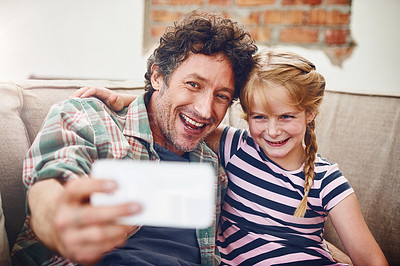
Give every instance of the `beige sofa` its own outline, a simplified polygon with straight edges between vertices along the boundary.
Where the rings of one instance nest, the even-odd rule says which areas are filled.
[[[400,101],[400,97],[361,95],[327,91],[318,120],[317,131],[320,153],[330,161],[339,163],[340,168],[356,191],[365,220],[391,265],[400,265]],[[0,265],[6,265],[8,252],[2,224],[5,217],[5,229],[10,247],[14,242],[23,222],[24,214],[25,193],[21,178],[23,159],[51,105],[56,102],[66,99],[73,91],[82,86],[103,86],[137,94],[143,91],[142,84],[130,81],[125,82],[68,80],[55,80],[49,81],[31,80],[22,82],[0,82],[0,150],[0,192],[4,218],[0,210]],[[246,127],[246,123],[237,117],[238,108],[233,105],[227,115],[225,122],[237,127]],[[337,236],[328,220],[324,237],[343,249]]]

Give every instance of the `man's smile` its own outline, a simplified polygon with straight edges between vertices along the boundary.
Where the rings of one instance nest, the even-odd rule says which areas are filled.
[[[205,123],[201,123],[197,122],[185,115],[181,113],[179,115],[182,121],[185,125],[187,127],[191,129],[195,129],[195,130],[203,128],[206,124]]]

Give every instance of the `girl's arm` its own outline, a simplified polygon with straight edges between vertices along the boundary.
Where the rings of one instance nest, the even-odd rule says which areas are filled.
[[[389,265],[383,253],[372,235],[365,222],[363,217],[355,194],[353,193],[347,197],[334,207],[330,212],[331,221],[354,265]]]
[[[70,97],[71,98],[75,97],[82,98],[86,98],[92,96],[94,96],[102,100],[111,108],[116,111],[119,111],[128,105],[138,97],[135,95],[124,93],[119,93],[103,87],[82,87],[74,92]]]

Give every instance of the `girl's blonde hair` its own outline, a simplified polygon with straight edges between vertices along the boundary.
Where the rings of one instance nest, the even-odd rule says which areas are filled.
[[[273,84],[281,86],[285,88],[287,94],[292,101],[293,105],[300,110],[305,110],[306,113],[311,112],[316,116],[323,98],[325,86],[325,80],[323,76],[316,71],[315,65],[304,58],[294,53],[286,51],[272,50],[267,51],[263,50],[255,56],[256,64],[252,71],[248,81],[241,93],[240,97],[240,101],[244,114],[244,118],[247,120],[255,99],[267,107],[267,95],[266,90],[271,87],[267,84]],[[314,164],[318,147],[317,145],[315,131],[315,117],[307,126],[304,140],[306,157],[304,167],[305,178],[304,191],[304,195],[302,200],[294,213],[294,217],[304,217],[307,206],[307,198],[314,179]]]

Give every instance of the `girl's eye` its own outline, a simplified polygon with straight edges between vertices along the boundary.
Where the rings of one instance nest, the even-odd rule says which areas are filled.
[[[260,115],[256,115],[252,117],[254,120],[260,120],[265,119],[265,116]]]
[[[291,115],[282,115],[282,119],[290,119],[295,117]]]

